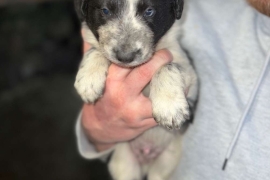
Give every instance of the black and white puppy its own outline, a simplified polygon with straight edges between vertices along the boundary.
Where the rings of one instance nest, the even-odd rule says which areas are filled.
[[[149,97],[152,103],[153,109],[153,116],[160,126],[150,129],[137,138],[127,143],[119,143],[116,147],[113,155],[109,164],[109,169],[114,180],[140,180],[147,176],[149,180],[165,180],[169,178],[179,161],[181,150],[181,135],[179,131],[169,131],[166,129],[179,129],[184,121],[189,118],[189,106],[192,106],[197,97],[197,80],[195,72],[187,58],[182,51],[178,41],[180,34],[180,22],[175,19],[180,19],[183,8],[183,0],[75,0],[76,10],[82,23],[84,31],[84,41],[88,42],[94,47],[84,54],[76,79],[75,86],[78,92],[84,101],[88,103],[94,103],[98,98],[102,96],[105,84],[106,76],[110,63],[114,63],[125,67],[132,67],[140,65],[148,61],[156,50],[167,48],[173,55],[173,62],[166,65],[157,71],[150,83],[148,90]]]

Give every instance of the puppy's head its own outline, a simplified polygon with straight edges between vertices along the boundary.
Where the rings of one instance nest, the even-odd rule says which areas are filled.
[[[85,21],[90,29],[94,34],[100,45],[100,49],[106,58],[115,63],[122,66],[130,67],[139,65],[147,61],[153,54],[155,46],[160,39],[170,28],[173,24],[175,20],[181,17],[183,6],[183,0],[75,0],[75,4],[77,12],[81,21]]]

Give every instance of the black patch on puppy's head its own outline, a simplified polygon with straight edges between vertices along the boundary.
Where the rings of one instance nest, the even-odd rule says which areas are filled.
[[[136,66],[146,62],[153,54],[156,46],[159,41],[173,25],[176,19],[180,17],[182,12],[183,0],[75,0],[76,9],[81,21],[86,22],[87,25],[96,38],[99,44],[99,48],[105,57],[116,64],[128,67]]]
[[[127,0],[114,0],[116,1],[108,0],[75,0],[75,8],[79,18],[81,22],[85,21],[86,22],[88,26],[96,37],[98,39],[99,36],[97,31],[99,27],[103,25],[108,21],[119,17],[120,14],[126,3],[124,2]],[[106,8],[110,10],[111,15],[109,16],[103,16],[102,13],[102,8]]]
[[[147,24],[151,29],[155,36],[154,41],[155,45],[161,37],[168,31],[173,24],[176,19],[180,19],[183,10],[184,0],[138,0],[137,5],[137,16],[141,16]],[[109,20],[113,18],[117,18],[120,17],[121,12],[123,8],[125,8],[126,3],[125,2],[129,0],[118,0],[114,1],[108,0],[75,0],[75,8],[78,15],[80,21],[86,21],[93,33],[98,39],[98,35],[97,31],[98,27],[104,24]],[[150,7],[154,8],[156,12],[152,18],[146,18],[144,15],[145,10]],[[101,13],[101,9],[105,7],[108,8],[111,12],[110,18],[102,16]]]
[[[184,1],[182,0],[139,0],[138,7],[138,12],[139,14],[143,14],[148,7],[150,7],[154,8],[156,12],[154,16],[151,18],[143,17],[148,26],[149,26],[154,34],[154,43],[156,44],[160,39],[171,27],[176,19],[181,18],[178,16],[181,16],[183,9],[183,5]]]

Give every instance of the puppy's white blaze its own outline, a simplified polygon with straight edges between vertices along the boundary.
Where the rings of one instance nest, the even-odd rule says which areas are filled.
[[[131,23],[132,24],[134,29],[137,30],[141,30],[141,29],[143,25],[141,21],[136,15],[137,11],[137,7],[139,0],[128,0],[128,4],[127,15],[125,19],[127,23]]]
[[[136,8],[139,1],[140,0],[129,0],[127,1],[128,5],[128,10],[129,14],[127,14],[131,17],[132,17],[136,16],[137,8]]]

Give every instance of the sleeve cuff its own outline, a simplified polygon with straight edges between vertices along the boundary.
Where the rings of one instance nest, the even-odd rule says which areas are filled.
[[[77,144],[80,155],[84,158],[89,159],[100,159],[105,162],[111,152],[114,150],[114,147],[111,148],[105,151],[99,152],[97,152],[95,148],[88,139],[84,131],[83,130],[81,120],[81,113],[82,115],[81,111],[76,122],[76,127],[75,132],[76,130]]]

